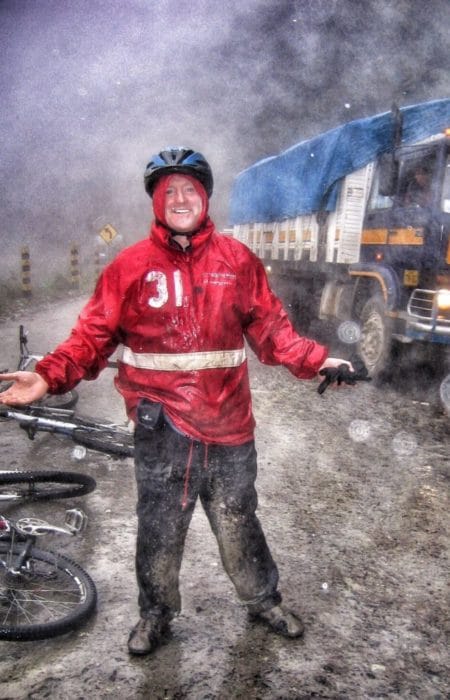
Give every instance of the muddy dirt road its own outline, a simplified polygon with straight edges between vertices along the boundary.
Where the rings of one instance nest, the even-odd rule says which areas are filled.
[[[0,700],[89,698],[140,699],[205,699],[410,698],[441,700],[450,697],[449,614],[449,549],[450,419],[439,407],[437,388],[423,373],[415,376],[412,390],[403,381],[380,389],[368,384],[328,391],[319,398],[315,382],[298,382],[283,369],[263,367],[250,359],[259,457],[259,515],[278,565],[285,602],[303,616],[308,630],[303,641],[284,639],[248,622],[220,565],[217,548],[201,509],[197,508],[188,538],[182,573],[183,612],[174,623],[172,639],[149,658],[129,658],[126,649],[127,630],[137,617],[133,556],[135,530],[133,466],[130,460],[119,461],[91,452],[81,461],[71,459],[73,444],[47,434],[30,443],[15,424],[0,423],[0,444],[4,468],[48,468],[77,469],[97,478],[96,492],[75,501],[25,506],[20,510],[61,521],[66,507],[81,505],[90,518],[87,532],[75,542],[51,541],[47,546],[62,547],[91,574],[97,585],[99,597],[97,616],[77,632],[58,639],[31,643],[0,643]],[[37,311],[24,311],[0,322],[2,365],[14,366],[18,322],[23,322],[29,330],[31,349],[49,350],[65,336],[81,303],[76,299]],[[112,386],[112,370],[106,370],[100,379],[80,386],[79,412],[124,421],[122,405]]]

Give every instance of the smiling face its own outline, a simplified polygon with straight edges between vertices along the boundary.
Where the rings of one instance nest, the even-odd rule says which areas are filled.
[[[165,191],[165,220],[168,227],[172,230],[183,234],[195,231],[198,227],[202,215],[203,207],[202,199],[191,180],[191,179],[181,174],[174,174],[169,179]]]

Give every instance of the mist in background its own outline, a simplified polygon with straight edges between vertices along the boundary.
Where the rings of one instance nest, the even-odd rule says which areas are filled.
[[[148,234],[152,205],[143,188],[143,172],[151,155],[167,145],[188,145],[203,152],[212,165],[216,183],[210,211],[219,227],[226,227],[231,183],[238,172],[260,159],[349,120],[390,110],[393,101],[402,106],[450,96],[448,36],[450,27],[450,3],[446,0],[301,0],[295,1],[229,0],[225,3],[202,0],[3,0],[0,4],[0,94],[1,174],[0,221],[2,246],[0,277],[17,268],[20,246],[29,244],[32,255],[50,269],[73,241],[88,249],[97,245],[99,232],[107,222],[121,234],[121,244],[128,245]]]

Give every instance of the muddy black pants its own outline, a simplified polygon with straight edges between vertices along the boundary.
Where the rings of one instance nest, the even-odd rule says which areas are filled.
[[[181,435],[161,419],[156,427],[149,429],[138,424],[135,433],[135,465],[138,495],[137,509],[138,523],[136,558],[136,571],[139,590],[139,605],[141,616],[162,615],[170,619],[180,611],[179,574],[186,535],[197,498],[199,497],[219,546],[223,566],[234,585],[240,601],[253,613],[266,609],[280,602],[281,597],[277,590],[278,572],[269,550],[259,521],[256,515],[257,496],[254,484],[256,477],[256,452],[253,441],[237,446],[205,445]]]

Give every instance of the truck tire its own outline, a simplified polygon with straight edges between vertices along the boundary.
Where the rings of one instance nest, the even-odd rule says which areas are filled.
[[[358,351],[368,370],[370,376],[374,379],[381,379],[383,375],[389,367],[391,363],[392,343],[392,323],[390,318],[386,314],[386,306],[383,297],[377,294],[369,299],[365,304],[361,312],[360,318],[361,324],[361,335],[358,346]]]

